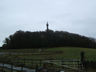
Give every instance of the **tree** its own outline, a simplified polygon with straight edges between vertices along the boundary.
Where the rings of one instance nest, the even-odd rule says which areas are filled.
[[[14,33],[14,34],[9,36],[9,37],[5,39],[3,46],[3,48],[10,49],[10,48],[12,49],[16,49],[31,48],[39,48],[54,47],[62,47],[66,46],[77,47],[83,47],[92,48],[96,48],[96,41],[92,38],[90,38],[76,34],[71,33],[62,31],[55,31],[55,32],[51,30],[46,31],[34,32],[27,31],[25,32],[20,30]]]

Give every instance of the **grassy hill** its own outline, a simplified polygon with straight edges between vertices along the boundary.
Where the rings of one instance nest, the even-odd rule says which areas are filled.
[[[4,40],[4,44],[2,46],[3,49],[23,49],[30,48],[28,49],[33,48],[38,48],[53,47],[63,47],[67,46],[72,47],[77,47],[92,48],[96,48],[96,42],[94,38],[91,38],[84,36],[72,33],[71,33],[64,31],[56,31],[48,30],[47,32],[45,31],[34,32],[24,31],[18,31],[14,33],[15,34],[9,36],[9,37]]]

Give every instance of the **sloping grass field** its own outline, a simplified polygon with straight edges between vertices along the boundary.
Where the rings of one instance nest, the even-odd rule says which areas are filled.
[[[8,50],[4,49],[6,50],[0,49],[0,53],[1,53],[0,57],[2,56],[5,57],[3,56],[8,57],[15,57],[19,58],[32,59],[80,59],[80,54],[82,51],[85,52],[85,58],[88,60],[96,60],[96,49],[85,48],[73,47],[59,47],[55,48],[51,48],[39,49],[6,49]]]
[[[85,54],[85,59],[90,61],[93,60],[91,61],[96,61],[96,49],[86,48],[72,47],[58,47],[54,48],[50,48],[36,49],[0,49],[0,60],[6,61],[8,59],[10,60],[8,61],[9,63],[11,59],[11,63],[15,63],[16,65],[15,61],[20,63],[22,64],[25,62],[21,60],[24,59],[64,59],[68,60],[75,59],[80,59],[80,53],[83,51]],[[32,63],[31,62],[27,62],[26,61],[25,66],[28,66],[32,68]],[[95,72],[96,70],[92,71],[94,70],[92,69],[88,72]],[[17,61],[16,59],[17,57]],[[38,63],[37,61],[36,63]]]

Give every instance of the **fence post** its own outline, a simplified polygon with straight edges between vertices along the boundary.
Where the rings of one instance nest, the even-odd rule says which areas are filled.
[[[82,50],[81,55],[81,61],[84,61],[85,57],[85,54]]]
[[[21,71],[23,71],[23,63],[21,66]]]
[[[25,58],[23,59],[24,61],[24,66],[26,63]]]
[[[85,58],[85,54],[82,50],[81,55],[81,62],[84,66]]]
[[[2,71],[4,71],[4,62],[2,62],[3,67],[2,65]]]
[[[82,51],[81,54],[81,64],[80,62],[81,66],[80,66],[82,70],[84,70],[86,66],[85,63],[85,52]]]
[[[64,65],[64,60],[62,58],[61,63],[61,65]]]
[[[11,63],[11,72],[13,72],[13,63]]]
[[[36,69],[35,67],[36,72],[38,72],[38,65],[36,65]]]

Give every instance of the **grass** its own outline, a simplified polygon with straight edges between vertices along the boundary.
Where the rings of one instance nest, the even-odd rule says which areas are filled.
[[[16,57],[20,58],[24,58],[31,59],[29,58],[34,59],[46,59],[50,58],[51,60],[51,58],[62,59],[80,59],[80,54],[83,50],[85,53],[85,57],[89,60],[96,60],[96,49],[83,48],[71,47],[59,47],[55,48],[49,48],[41,50],[39,49],[40,50],[36,49],[11,49],[5,50],[1,49],[0,52],[4,52],[9,53],[1,56],[5,57],[3,56],[8,57],[12,57],[12,58]],[[17,53],[15,54],[10,54],[12,53]]]
[[[0,55],[0,60],[4,60],[3,61],[8,59],[12,61],[11,62],[13,62],[14,64],[15,61],[21,63],[22,65],[24,61],[20,60],[21,59],[80,59],[80,54],[82,51],[85,52],[85,58],[88,60],[92,60],[96,61],[96,49],[86,48],[72,47],[59,47],[55,48],[51,48],[41,49],[43,50],[39,49],[0,49],[0,52],[3,52],[7,54]],[[32,68],[32,64],[33,63],[29,62],[24,63],[27,65],[25,66],[28,66]],[[93,69],[89,70],[89,72],[91,72],[92,71],[92,72],[96,71],[96,70]],[[19,60],[14,60],[16,58]],[[37,62],[35,60],[34,64],[35,62],[37,63],[39,62]],[[9,62],[11,61],[7,61]],[[95,70],[93,71],[91,70]]]
[[[4,68],[0,67],[0,72],[11,72],[11,69],[7,68]],[[13,70],[13,72],[22,72],[24,71],[19,71]]]

